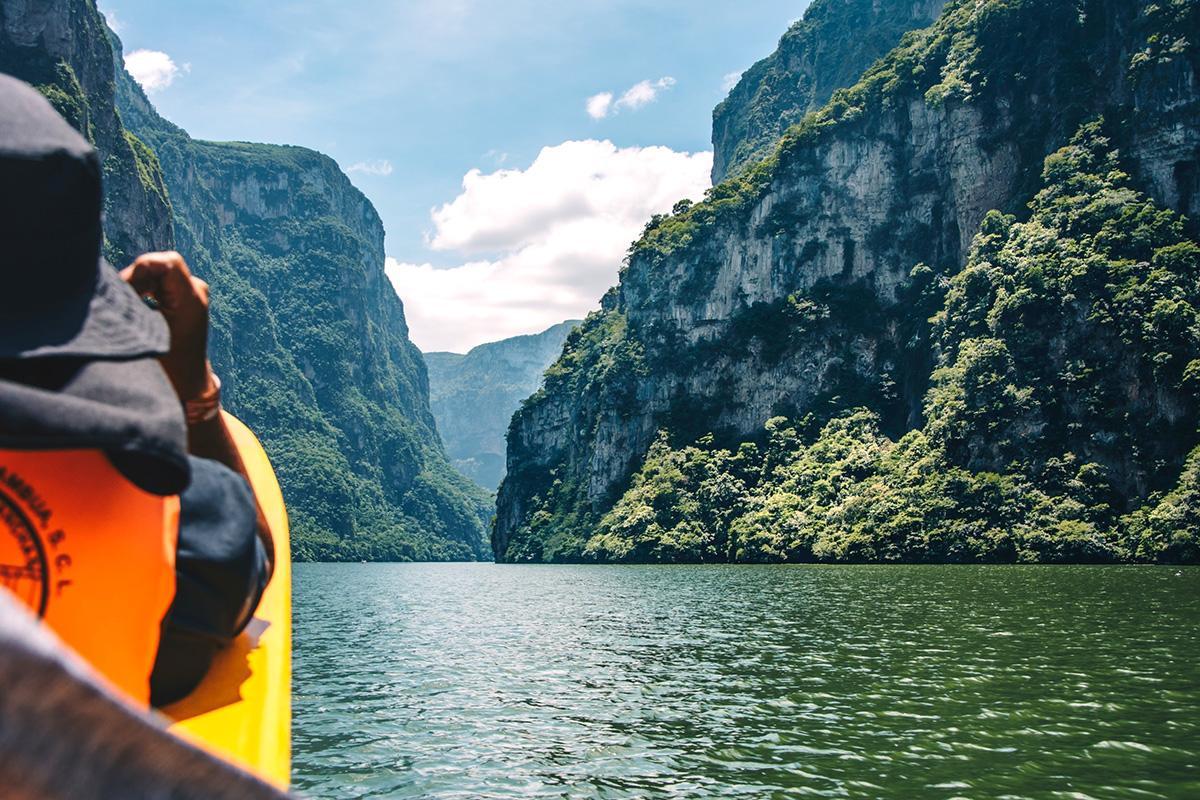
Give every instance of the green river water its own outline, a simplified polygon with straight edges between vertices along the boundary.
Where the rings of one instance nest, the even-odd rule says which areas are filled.
[[[300,564],[295,574],[294,788],[310,797],[479,798],[1200,798],[1200,569],[1139,567],[759,566],[563,566]]]

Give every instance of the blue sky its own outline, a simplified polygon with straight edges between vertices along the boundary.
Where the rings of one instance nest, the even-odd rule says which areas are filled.
[[[622,252],[647,216],[681,196],[702,193],[713,109],[733,76],[771,51],[789,23],[802,14],[808,0],[635,0],[405,0],[109,0],[100,5],[118,30],[128,55],[141,51],[133,65],[161,113],[199,138],[300,144],[334,156],[378,208],[387,230],[388,270],[405,303],[414,340],[424,349],[454,349],[533,330],[585,313],[615,280]]]

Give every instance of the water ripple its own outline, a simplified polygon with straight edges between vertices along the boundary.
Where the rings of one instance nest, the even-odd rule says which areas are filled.
[[[1200,798],[1200,570],[1137,568],[909,567],[569,567],[468,565],[296,565],[295,788],[311,796],[337,798],[947,798]]]

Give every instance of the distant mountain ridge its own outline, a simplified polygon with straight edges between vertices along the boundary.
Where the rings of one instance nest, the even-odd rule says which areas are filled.
[[[432,352],[423,354],[429,374],[431,408],[448,454],[456,468],[484,488],[493,491],[499,486],[505,472],[505,438],[511,418],[523,400],[539,388],[544,372],[556,359],[569,332],[580,321],[571,319],[537,334],[519,336],[475,347],[466,354]]]

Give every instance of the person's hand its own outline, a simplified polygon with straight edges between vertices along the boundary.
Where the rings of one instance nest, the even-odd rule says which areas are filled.
[[[119,274],[139,295],[151,299],[165,317],[170,333],[170,349],[161,362],[181,401],[187,403],[212,389],[207,354],[209,315],[209,287],[204,281],[192,275],[182,256],[174,251],[148,253],[141,256]]]
[[[160,360],[180,400],[184,405],[216,392],[219,400],[219,388],[207,359],[209,315],[209,288],[206,282],[192,275],[180,253],[169,251],[143,254],[119,274],[141,296],[153,301],[165,318],[170,332],[170,350]],[[189,420],[188,435],[189,452],[196,456],[213,460],[225,465],[251,483],[245,465],[222,416],[217,415],[195,422]],[[274,571],[275,559],[274,540],[264,514],[256,498],[258,533],[267,554],[268,580]]]

